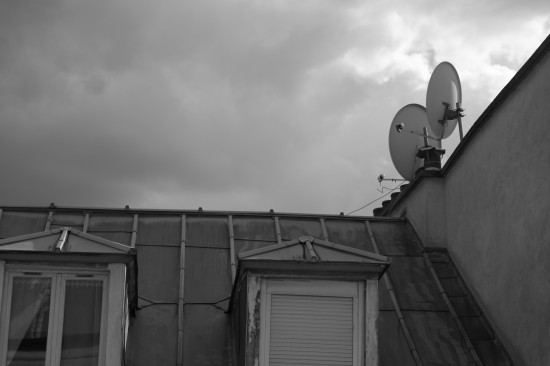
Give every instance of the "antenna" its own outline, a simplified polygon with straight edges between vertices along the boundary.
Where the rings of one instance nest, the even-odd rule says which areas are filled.
[[[457,123],[459,125],[460,139],[463,140],[463,134],[461,117],[465,116],[461,113],[465,110],[461,108],[462,98],[462,92],[460,80],[457,71],[451,63],[447,62],[441,62],[435,69],[429,81],[426,97],[426,106],[428,121],[432,130],[439,139],[444,139],[449,137],[456,127]]]
[[[430,132],[426,110],[423,106],[416,104],[409,104],[400,109],[395,116],[390,126],[389,137],[390,154],[393,162],[396,169],[403,178],[409,181],[413,180],[417,170],[422,167],[435,168],[434,164],[436,155],[439,162],[439,155],[445,152],[441,148],[441,139],[430,137]],[[432,162],[432,165],[426,166],[422,159]],[[401,131],[407,131],[414,135],[406,134],[402,134]],[[428,139],[433,140],[432,145],[428,144]],[[405,126],[409,129],[405,130]]]
[[[379,193],[384,193],[384,189],[386,189],[392,191],[396,189],[398,187],[392,188],[390,188],[382,186],[382,182],[385,181],[391,181],[395,183],[399,181],[402,182],[406,182],[406,179],[396,178],[385,178],[385,176],[384,174],[380,174],[377,178],[380,188],[377,188],[377,191],[381,192]],[[401,184],[398,186],[399,187]]]
[[[384,174],[380,174],[377,178],[378,182],[381,184],[382,181],[390,181],[394,182],[401,181],[406,181],[406,179],[394,178],[385,178],[385,176]]]
[[[418,136],[424,137],[425,139],[429,139],[441,142],[441,139],[436,138],[428,135],[428,134],[425,130],[424,133],[420,133],[412,130],[407,130],[405,129],[405,125],[404,123],[400,123],[395,125],[397,132],[400,133],[404,130],[405,131]],[[425,142],[426,145],[429,143]]]
[[[462,90],[459,76],[453,65],[448,62],[441,62],[434,70],[429,81],[426,97],[426,108],[417,104],[409,104],[399,110],[392,121],[389,133],[390,154],[396,169],[405,180],[412,181],[418,169],[437,170],[441,169],[441,157],[445,152],[441,147],[441,141],[450,136],[458,123],[460,134],[460,139],[463,139],[462,119],[464,110],[461,106],[462,100]],[[382,173],[378,178],[379,183],[386,179]],[[405,131],[415,136],[400,134]]]

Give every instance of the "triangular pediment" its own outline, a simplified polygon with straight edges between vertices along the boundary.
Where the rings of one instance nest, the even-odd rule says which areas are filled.
[[[57,229],[0,240],[0,252],[13,251],[42,252],[73,253],[121,254],[126,254],[132,251],[130,247],[119,243],[81,232],[71,228],[66,227]]]
[[[351,262],[375,264],[385,264],[389,263],[388,257],[369,252],[322,240],[307,236],[304,236],[297,239],[284,243],[271,245],[266,247],[245,252],[239,253],[239,260],[270,260],[320,262]]]

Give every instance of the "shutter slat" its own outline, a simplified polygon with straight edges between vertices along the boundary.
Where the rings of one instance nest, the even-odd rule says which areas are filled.
[[[321,365],[348,366],[353,365],[353,298],[347,297],[305,296],[272,294],[271,298],[269,366]]]

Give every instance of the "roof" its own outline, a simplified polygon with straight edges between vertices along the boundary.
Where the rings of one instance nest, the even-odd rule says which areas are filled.
[[[310,237],[320,257],[353,254],[369,261],[390,260],[391,265],[380,281],[380,296],[379,339],[380,365],[510,365],[508,357],[498,342],[446,252],[426,250],[406,219],[387,218],[242,212],[214,212],[44,207],[40,208],[4,207],[0,212],[0,238],[6,238],[40,232],[44,235],[68,226],[72,233],[80,232],[136,249],[139,270],[138,287],[140,309],[130,325],[128,336],[127,363],[134,365],[173,365],[181,361],[185,364],[226,365],[231,358],[230,315],[226,313],[238,264],[239,253],[246,252],[245,256],[266,255],[274,248],[292,247],[300,242],[300,237]],[[183,348],[178,348],[178,333],[183,339]],[[178,308],[184,316],[178,319]]]

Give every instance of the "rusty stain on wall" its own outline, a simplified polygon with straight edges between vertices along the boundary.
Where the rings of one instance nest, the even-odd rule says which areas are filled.
[[[249,276],[247,283],[247,305],[249,310],[248,314],[249,314],[247,321],[247,348],[246,366],[257,366],[259,362],[259,348],[260,326],[261,283],[261,278],[254,276]]]

